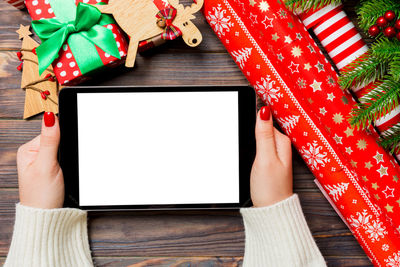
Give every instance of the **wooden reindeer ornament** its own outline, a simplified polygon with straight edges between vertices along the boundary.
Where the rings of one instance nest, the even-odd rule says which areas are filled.
[[[162,39],[171,40],[181,35],[183,39],[188,46],[194,47],[200,44],[202,40],[201,32],[198,29],[191,21],[196,17],[192,15],[200,10],[205,0],[199,0],[190,6],[186,7],[179,3],[179,0],[169,0],[169,4],[173,7],[164,9],[160,11],[153,2],[152,0],[110,0],[108,5],[95,5],[103,13],[112,14],[119,25],[130,37],[130,41],[125,65],[133,68],[138,48],[139,42],[161,34]]]
[[[22,45],[21,52],[16,53],[23,63],[17,68],[22,70],[21,87],[26,91],[25,100],[24,113],[23,118],[25,119],[35,115],[44,111],[50,111],[58,114],[58,92],[60,88],[55,79],[54,73],[51,66],[43,72],[41,76],[39,76],[38,63],[38,59],[35,53],[35,49],[39,44],[29,36],[32,34],[29,30],[30,25],[26,26],[20,25],[19,31],[17,30],[20,39],[22,39]]]

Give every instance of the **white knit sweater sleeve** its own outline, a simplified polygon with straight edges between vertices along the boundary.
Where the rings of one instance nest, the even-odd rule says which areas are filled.
[[[299,197],[296,194],[286,199],[271,206],[259,208],[242,208],[240,211],[243,217],[246,237],[245,242],[245,252],[243,266],[248,267],[284,266],[293,267],[300,266],[308,267],[327,266],[314,240],[308,227],[300,205]]]
[[[68,208],[56,209],[46,209],[32,208],[17,204],[16,207],[16,216],[12,240],[8,255],[4,267],[26,267],[30,266],[53,267],[64,267],[76,266],[89,267],[93,266],[88,240],[87,227],[87,213],[81,210]]]

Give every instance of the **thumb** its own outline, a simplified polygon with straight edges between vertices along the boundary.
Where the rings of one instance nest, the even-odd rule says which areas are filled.
[[[260,110],[257,117],[255,134],[256,138],[256,142],[257,156],[262,159],[266,159],[271,156],[276,154],[276,148],[275,143],[274,132],[273,121],[271,117],[270,106],[263,106]]]
[[[47,162],[53,160],[57,160],[57,155],[60,138],[60,133],[58,121],[57,117],[55,116],[53,112],[45,112],[43,117],[41,133],[40,138],[40,143],[38,157],[41,162]]]

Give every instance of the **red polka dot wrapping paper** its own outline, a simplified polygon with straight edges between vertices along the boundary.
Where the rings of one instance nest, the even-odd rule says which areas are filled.
[[[400,225],[399,208],[399,189],[398,185],[399,167],[391,156],[376,144],[377,133],[373,131],[358,131],[350,126],[347,119],[355,103],[351,96],[344,93],[337,84],[337,75],[300,21],[287,10],[283,4],[274,0],[270,1],[209,0],[205,1],[203,13],[210,25],[261,98],[269,104],[276,120],[288,135],[336,209],[349,227],[367,254],[376,266],[400,266],[400,240],[396,228]],[[380,188],[375,186],[379,180]]]
[[[59,83],[63,85],[76,85],[90,78],[88,75],[82,75],[81,71],[67,42],[66,41],[59,52],[59,57],[52,63],[53,69]],[[123,63],[125,60],[127,52],[128,44],[123,32],[116,23],[105,25],[104,26],[112,31],[121,57],[121,59],[116,58],[106,53],[98,47],[96,45],[96,49],[105,68],[110,68],[115,67]],[[49,0],[26,0],[26,6],[30,15],[33,20],[47,19],[55,17],[54,13],[51,7]],[[74,1],[78,4],[78,2],[82,2],[90,4],[107,3],[109,0],[84,0],[80,1]]]

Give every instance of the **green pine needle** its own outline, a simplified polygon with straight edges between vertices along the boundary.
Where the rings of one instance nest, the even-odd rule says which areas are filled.
[[[388,66],[387,61],[373,57],[367,54],[353,62],[346,68],[342,74],[339,79],[339,85],[344,89],[350,89],[351,87],[355,87],[364,86],[373,81],[378,79],[382,79],[387,71]]]
[[[311,9],[317,9],[330,4],[340,4],[342,0],[288,0],[285,2],[288,8],[292,10],[300,9],[304,11],[307,11]]]
[[[400,123],[394,125],[390,130],[386,131],[386,133],[381,136],[380,141],[381,146],[385,148],[386,149],[390,150],[391,153],[399,153],[400,149],[400,147],[396,144],[399,144],[400,142]]]
[[[400,83],[389,79],[392,78],[389,76],[378,86],[366,95],[359,99],[361,103],[357,104],[357,107],[353,109],[351,118],[350,123],[358,128],[365,128],[371,123],[389,112],[395,108],[399,103],[400,91]]]

